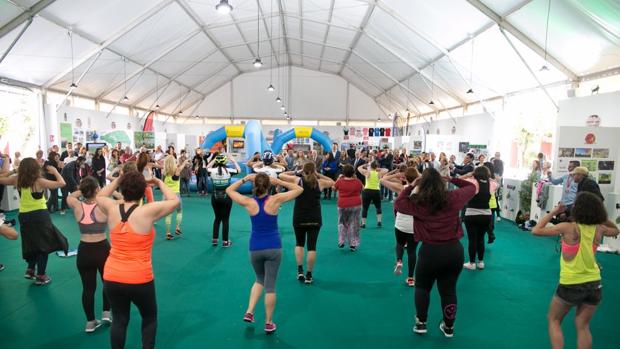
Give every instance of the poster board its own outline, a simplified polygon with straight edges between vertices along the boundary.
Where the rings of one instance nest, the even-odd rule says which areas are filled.
[[[620,135],[620,128],[608,127],[585,127],[565,126],[559,128],[559,135],[555,153],[557,160],[554,161],[553,168],[554,179],[568,173],[568,163],[571,161],[579,161],[582,166],[588,168],[591,177],[597,182],[604,197],[613,192],[617,180],[616,176],[620,151],[620,143],[617,136]]]
[[[73,139],[73,132],[71,123],[60,122],[60,136],[61,148],[66,148],[66,144],[67,142],[71,142]]]
[[[154,149],[155,147],[155,134],[152,132],[150,132],[134,131],[134,144],[136,148],[140,148],[140,147],[144,146],[148,149]]]

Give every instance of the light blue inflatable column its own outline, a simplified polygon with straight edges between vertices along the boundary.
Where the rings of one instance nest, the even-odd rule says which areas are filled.
[[[255,152],[261,152],[262,144],[262,138],[264,138],[261,127],[258,121],[252,120],[247,122],[245,128],[245,134],[246,160],[252,157]]]

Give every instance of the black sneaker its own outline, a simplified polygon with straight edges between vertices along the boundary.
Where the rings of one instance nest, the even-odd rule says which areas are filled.
[[[312,284],[313,280],[312,276],[312,272],[308,271],[306,274],[305,279],[305,284]]]
[[[489,235],[488,240],[488,244],[492,244],[495,240],[495,238],[496,240],[495,235]]]
[[[382,223],[380,222],[378,222],[377,225],[378,227],[382,227]]]
[[[366,224],[361,224],[360,227],[361,228],[363,229],[366,228]]]
[[[346,245],[343,243],[339,243],[338,246],[340,248],[342,248]]]
[[[298,267],[297,278],[298,281],[301,282],[305,282],[305,278],[303,269],[302,267]]]
[[[357,249],[357,247],[355,246],[351,246],[350,249],[351,252],[355,252]]]
[[[0,271],[3,271],[5,269],[5,265],[1,264],[0,265]]]
[[[216,247],[217,245],[218,247],[218,239],[212,239],[212,246]]]
[[[419,334],[426,334],[427,332],[427,324],[428,323],[420,321],[416,316],[415,322],[416,321],[414,326],[413,328],[413,332]]]
[[[447,327],[444,322],[443,320],[442,320],[439,325],[440,330],[441,330],[446,338],[452,338],[454,335],[454,328],[452,327]]]

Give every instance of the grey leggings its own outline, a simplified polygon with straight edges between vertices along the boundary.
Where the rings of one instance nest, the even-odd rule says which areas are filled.
[[[275,286],[278,272],[281,261],[282,253],[282,249],[266,249],[268,250],[251,251],[250,255],[250,259],[256,275],[256,282],[264,287],[266,293],[275,293]]]

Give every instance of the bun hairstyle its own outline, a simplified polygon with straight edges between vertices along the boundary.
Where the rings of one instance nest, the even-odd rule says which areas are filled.
[[[412,183],[414,180],[420,176],[420,174],[416,168],[414,167],[408,167],[405,171],[405,178],[408,183]]]
[[[87,176],[82,179],[79,186],[79,189],[85,199],[91,199],[95,197],[99,188],[99,186],[98,182],[95,178],[91,176]]]
[[[376,170],[378,168],[378,164],[376,160],[372,161],[370,165],[371,169]]]
[[[319,186],[318,177],[316,173],[316,166],[314,162],[306,162],[303,166],[302,171],[302,175],[304,182],[306,182],[313,188],[318,188]]]
[[[271,186],[270,179],[268,175],[264,173],[258,173],[255,178],[254,181],[254,186],[253,190],[254,192],[254,196],[255,196],[259,197],[267,194],[268,193]]]

